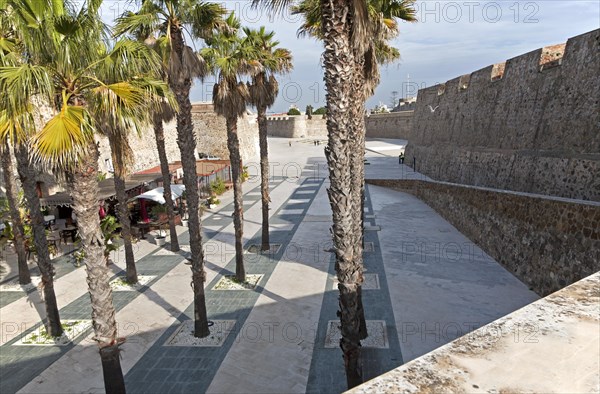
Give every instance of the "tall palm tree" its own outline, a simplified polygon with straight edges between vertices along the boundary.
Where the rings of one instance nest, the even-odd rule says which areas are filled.
[[[79,233],[85,257],[88,287],[91,300],[93,325],[102,363],[106,392],[125,392],[124,382],[119,360],[119,349],[122,339],[118,338],[108,270],[103,251],[103,239],[98,212],[98,149],[93,135],[101,128],[112,129],[119,127],[127,129],[131,119],[143,119],[157,92],[167,90],[161,82],[140,76],[152,70],[152,64],[158,72],[159,59],[142,44],[124,40],[119,41],[109,48],[105,44],[103,33],[105,29],[97,13],[101,2],[87,2],[78,13],[66,15],[60,19],[59,45],[47,44],[38,66],[25,65],[0,68],[0,86],[7,96],[20,96],[19,100],[3,100],[7,114],[15,114],[25,107],[25,99],[31,104],[35,95],[54,105],[57,112],[43,125],[32,141],[37,156],[50,165],[67,169],[72,173],[72,193],[74,209],[78,217]],[[26,178],[25,189],[27,194],[27,182],[31,180]]]
[[[359,82],[365,80],[361,76],[373,62],[365,63],[365,56],[379,39],[377,31],[381,26],[373,22],[371,10],[376,9],[370,2],[358,0],[320,0],[318,6],[310,8],[312,18],[319,24],[315,29],[323,40],[325,50],[323,55],[324,77],[326,89],[327,113],[326,117],[329,140],[325,152],[329,167],[331,185],[328,192],[333,215],[333,236],[340,295],[339,301],[342,339],[340,343],[344,356],[348,387],[353,387],[363,382],[360,364],[360,338],[365,334],[361,327],[361,286],[363,279],[362,254],[362,232],[364,173],[364,126],[361,122],[364,112],[359,109],[364,103],[364,96],[355,92],[362,92],[364,88]],[[280,10],[293,4],[292,0],[253,0],[254,4]],[[403,0],[404,4],[412,4],[413,0]]]
[[[46,312],[46,329],[48,334],[55,337],[61,336],[63,332],[56,299],[53,280],[54,272],[50,257],[45,231],[45,226],[36,189],[35,174],[26,141],[35,129],[35,120],[32,113],[30,100],[35,91],[31,84],[20,85],[10,77],[10,69],[19,68],[24,71],[20,76],[23,80],[40,78],[44,79],[37,65],[41,60],[41,53],[50,45],[57,43],[58,36],[55,27],[60,24],[66,9],[61,2],[32,2],[32,0],[4,0],[0,9],[0,83],[0,143],[12,142],[19,175],[31,221],[33,241],[37,256],[37,262],[40,272]]]
[[[24,285],[31,283],[31,279],[27,259],[27,251],[25,246],[24,229],[20,210],[19,209],[19,200],[13,172],[14,169],[10,149],[9,141],[5,142],[4,147],[0,147],[0,157],[8,205],[15,248],[17,256],[19,284]]]
[[[172,252],[178,252],[180,249],[176,228],[174,207],[171,189],[171,177],[169,167],[169,163],[166,151],[164,130],[164,126],[163,122],[168,122],[175,118],[177,108],[175,108],[167,102],[163,102],[154,111],[152,115],[152,121],[159,159],[163,184],[163,195],[165,202],[169,224],[170,236],[170,246]],[[162,69],[160,75],[163,80],[168,82],[168,75],[170,59],[171,58],[169,40],[168,36],[162,35],[156,39],[152,36],[144,36],[148,33],[138,31],[136,35],[138,40],[143,40],[145,44],[154,49],[161,58]]]
[[[274,32],[266,32],[264,26],[257,30],[244,28],[247,39],[259,52],[259,60],[263,67],[260,72],[252,76],[252,82],[248,85],[251,104],[257,108],[257,118],[259,133],[260,165],[261,171],[262,224],[261,250],[270,250],[269,229],[269,172],[268,149],[268,134],[266,113],[267,109],[273,105],[278,94],[278,83],[274,74],[289,72],[293,68],[291,52],[284,48],[276,48],[280,42],[273,40]]]
[[[175,116],[175,113],[171,107],[165,103],[157,108],[153,113],[152,121],[159,158],[164,191],[163,194],[169,222],[170,236],[170,244],[172,252],[178,252],[180,248],[176,229],[174,208],[171,187],[171,177],[169,167],[169,163],[166,151],[165,142],[164,127],[163,122],[172,120]]]
[[[126,281],[129,283],[137,283],[138,279],[132,243],[131,232],[131,223],[128,210],[126,188],[125,184],[128,173],[128,169],[132,163],[133,157],[133,152],[130,145],[127,131],[120,127],[106,127],[103,131],[108,138],[111,151],[111,156],[114,169],[114,182],[117,201],[117,216],[121,226],[121,235],[124,245],[126,265]]]
[[[219,4],[205,3],[199,0],[144,0],[136,13],[129,12],[118,18],[115,28],[115,35],[131,34],[137,37],[167,37],[169,50],[168,83],[175,96],[179,109],[177,116],[177,140],[181,155],[189,218],[188,222],[190,238],[192,279],[194,295],[194,318],[195,322],[194,335],[198,337],[205,337],[210,334],[206,308],[204,286],[205,279],[204,258],[201,241],[201,224],[199,208],[199,198],[195,156],[196,150],[196,141],[192,119],[189,95],[193,79],[204,75],[204,66],[202,61],[187,43],[184,31],[188,31],[193,39],[203,39],[209,36],[215,27],[219,26],[226,11]]]
[[[226,121],[228,147],[230,159],[234,196],[234,220],[236,259],[236,279],[241,282],[246,281],[243,257],[243,207],[242,194],[241,159],[237,129],[238,119],[246,113],[246,108],[250,101],[250,93],[247,85],[239,80],[238,76],[248,75],[260,67],[257,57],[256,49],[250,41],[244,40],[239,36],[240,23],[232,12],[226,20],[226,28],[216,33],[207,41],[208,47],[202,49],[201,53],[211,71],[218,76],[213,89],[213,102],[216,113],[225,117]]]

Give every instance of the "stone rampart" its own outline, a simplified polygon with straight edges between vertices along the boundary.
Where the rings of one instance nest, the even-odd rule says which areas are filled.
[[[274,116],[268,117],[268,125],[269,135],[288,138],[327,138],[326,121],[323,116],[314,115],[310,121],[305,115],[293,116],[284,115],[286,116]],[[365,117],[366,127],[366,134],[367,138],[385,138],[408,139],[412,126],[413,111],[404,111],[385,114],[376,114]]]
[[[572,198],[600,201],[600,114],[598,110],[600,95],[600,51],[598,47],[600,39],[600,29],[569,39],[566,44],[547,47],[510,59],[506,63],[489,66],[477,71],[451,80],[443,84],[420,90],[406,153],[408,164],[416,157],[418,171],[439,180]]]
[[[367,183],[411,193],[429,205],[478,246],[541,296],[547,295],[600,270],[600,263],[597,252],[600,248],[600,203],[576,200],[447,183],[418,180],[367,180]]]
[[[227,136],[225,119],[214,112],[212,103],[199,103],[193,105],[192,114],[197,143],[197,151],[228,159]],[[140,137],[134,135],[130,136],[130,143],[133,149],[134,157],[131,173],[154,167],[160,164],[156,147],[156,143],[152,126],[143,130]],[[246,163],[258,161],[258,127],[255,117],[248,115],[238,120],[238,137],[240,141],[242,160]],[[169,162],[180,161],[180,153],[177,141],[176,119],[164,124],[165,144]],[[101,172],[110,173],[110,163],[106,161],[111,158],[110,147],[107,138],[100,138],[100,149],[99,168]]]
[[[286,115],[282,116],[270,116],[267,118],[268,126],[268,135],[287,138],[326,138],[327,136],[326,121],[322,115],[313,115],[311,120],[305,115],[297,115],[295,116]]]
[[[365,118],[366,126],[366,138],[388,138],[410,140],[411,135],[414,111],[403,111],[384,114],[373,114]]]

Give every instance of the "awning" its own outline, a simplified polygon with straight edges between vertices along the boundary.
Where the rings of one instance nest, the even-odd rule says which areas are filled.
[[[148,184],[156,181],[162,179],[161,174],[154,173],[152,174],[134,174],[127,177],[125,184],[126,192],[130,193],[137,188],[144,190],[143,188]],[[68,193],[62,192],[44,198],[40,198],[40,207],[63,206],[69,207],[72,206],[72,198]],[[98,182],[98,201],[111,200],[115,198],[116,193],[114,185],[114,178],[109,178],[102,181]]]
[[[40,207],[44,208],[45,207],[61,206],[70,207],[72,204],[72,200],[71,196],[67,193],[58,193],[44,198],[40,198]]]
[[[137,196],[130,200],[130,201],[138,199],[142,199],[151,200],[156,202],[160,204],[165,204],[164,193],[164,187],[159,187],[154,189]],[[171,185],[171,191],[173,199],[179,198],[185,190],[185,185]]]

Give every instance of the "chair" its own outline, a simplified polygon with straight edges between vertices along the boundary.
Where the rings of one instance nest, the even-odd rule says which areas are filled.
[[[55,226],[57,230],[64,230],[66,227],[66,219],[56,219],[55,222]]]

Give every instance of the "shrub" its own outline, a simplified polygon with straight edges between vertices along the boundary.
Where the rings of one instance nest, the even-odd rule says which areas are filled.
[[[216,178],[215,180],[210,183],[210,186],[211,192],[217,194],[215,195],[220,195],[224,193],[226,190],[225,182],[220,178]]]
[[[244,182],[249,178],[248,166],[247,168],[247,166],[243,166],[242,171],[241,178],[243,183]]]
[[[321,107],[319,108],[312,113],[315,115],[325,115],[327,111],[325,107]]]
[[[220,200],[215,196],[212,196],[207,199],[207,203],[210,205],[216,205],[220,204]]]
[[[294,108],[290,108],[287,114],[288,115],[296,116],[297,115],[301,115],[300,111],[298,109]]]

